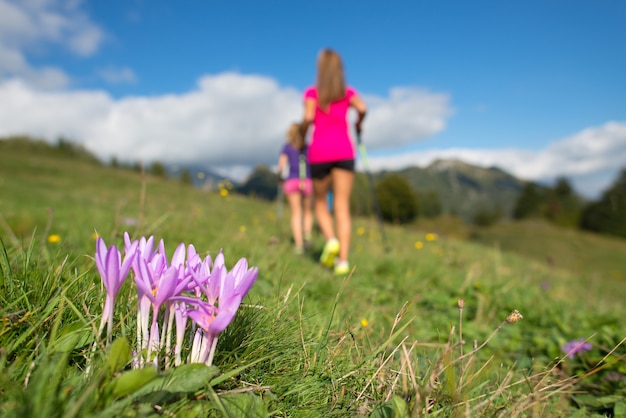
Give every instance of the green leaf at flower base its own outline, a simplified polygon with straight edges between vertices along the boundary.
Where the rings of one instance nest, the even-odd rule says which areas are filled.
[[[111,345],[107,357],[107,364],[111,373],[115,373],[116,371],[120,370],[130,361],[132,352],[129,342],[126,338],[117,338]]]
[[[618,402],[614,405],[613,417],[617,418],[626,418],[626,402],[622,401]]]
[[[111,382],[112,394],[117,398],[126,396],[136,392],[158,377],[156,369],[152,367],[146,367],[146,368],[127,371],[117,377]]]
[[[250,418],[255,417],[264,418],[268,416],[269,414],[266,404],[257,396],[251,393],[240,393],[238,394],[232,394],[220,396],[220,400],[224,408],[228,415],[233,418]]]
[[[185,392],[195,392],[209,385],[210,380],[220,372],[216,366],[208,366],[196,363],[194,364],[187,364],[168,370],[163,374],[156,376],[141,387],[137,389],[133,395],[138,397],[158,392],[161,395]]]
[[[391,400],[380,405],[370,414],[369,418],[383,418],[404,417],[408,416],[408,410],[406,402],[402,398],[398,396],[393,396]]]
[[[207,386],[212,378],[219,373],[219,369],[214,366],[207,366],[203,364],[193,363],[191,364],[185,364],[168,371],[166,375],[166,380],[163,389],[173,392],[195,392]]]

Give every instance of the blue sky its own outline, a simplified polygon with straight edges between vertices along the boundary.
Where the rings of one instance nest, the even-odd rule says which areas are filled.
[[[342,55],[349,83],[361,93],[371,109],[363,129],[372,169],[425,165],[437,158],[455,158],[487,167],[495,164],[521,178],[549,183],[557,176],[567,176],[579,192],[591,197],[597,196],[626,165],[626,2],[581,0],[354,2],[233,1],[229,2],[142,0],[0,0],[0,137],[23,132],[53,141],[61,135],[83,144],[106,161],[115,155],[119,160],[203,163],[239,178],[257,163],[274,164],[288,124],[302,116],[302,90],[314,82],[316,56],[322,47],[332,47]]]

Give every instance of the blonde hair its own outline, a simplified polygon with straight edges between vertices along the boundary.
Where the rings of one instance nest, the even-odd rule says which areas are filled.
[[[286,135],[289,144],[295,148],[296,150],[300,151],[304,148],[305,144],[304,138],[302,134],[302,126],[298,123],[292,123]]]
[[[330,49],[325,49],[320,52],[318,59],[317,85],[318,105],[321,109],[327,109],[330,103],[341,99],[345,96],[346,92],[345,80],[343,66],[341,58],[336,52]]]

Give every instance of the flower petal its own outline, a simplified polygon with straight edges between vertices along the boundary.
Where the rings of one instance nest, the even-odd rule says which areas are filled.
[[[180,243],[177,247],[173,254],[170,266],[180,267],[184,266],[185,260],[186,251],[185,250],[185,245],[184,243]]]
[[[106,272],[107,277],[105,281],[105,286],[110,293],[115,296],[117,293],[121,285],[120,278],[120,254],[118,249],[114,246],[110,246],[106,258],[106,262],[105,266]]]

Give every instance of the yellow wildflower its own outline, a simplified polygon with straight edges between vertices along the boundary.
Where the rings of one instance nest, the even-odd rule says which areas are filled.
[[[48,236],[47,241],[50,243],[57,243],[61,241],[61,237],[59,235],[55,234],[52,234]]]
[[[423,243],[422,241],[419,241],[415,242],[415,248],[418,249],[418,250],[423,248]]]
[[[429,241],[435,241],[438,237],[436,233],[427,233],[425,237],[426,240]]]
[[[363,327],[368,327],[369,323],[367,320],[368,319],[363,318],[361,321],[362,328]]]
[[[365,232],[365,228],[363,227],[359,227],[356,232],[358,236],[359,235],[363,235]]]

